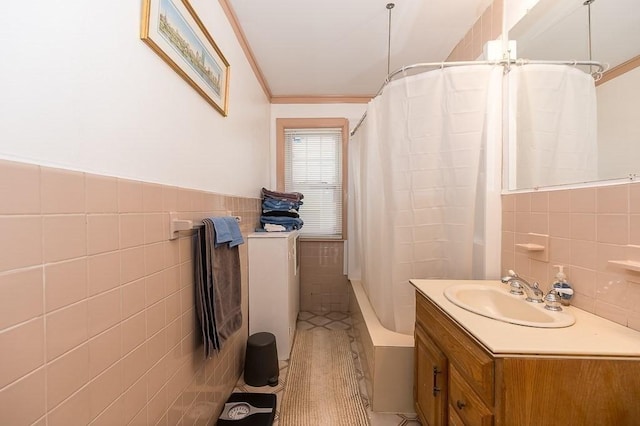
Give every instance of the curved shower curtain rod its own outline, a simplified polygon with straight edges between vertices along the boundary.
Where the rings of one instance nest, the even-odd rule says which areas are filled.
[[[544,64],[567,65],[577,66],[580,65],[598,67],[592,74],[596,81],[599,80],[606,69],[600,62],[594,61],[551,61],[539,60],[517,59],[503,59],[496,61],[457,61],[445,62],[417,63],[402,67],[389,74],[376,94],[374,98],[380,95],[385,87],[398,75],[410,70],[424,68],[442,68],[455,66],[472,65],[500,65],[505,67],[505,73],[510,70],[511,65],[521,66],[531,64]],[[349,136],[354,136],[357,131],[362,124],[366,117],[366,111],[351,132]]]

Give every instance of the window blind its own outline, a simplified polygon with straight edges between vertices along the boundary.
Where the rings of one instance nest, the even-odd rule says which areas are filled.
[[[305,224],[299,232],[304,236],[314,236],[328,238],[342,238],[342,128],[315,128],[313,129],[284,129],[284,153],[285,159],[284,163],[285,191],[295,191],[304,194],[304,200],[299,212]]]

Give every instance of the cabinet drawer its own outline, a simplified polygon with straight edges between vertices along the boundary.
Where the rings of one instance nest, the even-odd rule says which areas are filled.
[[[456,418],[451,413],[456,413],[465,425],[474,426],[493,426],[493,416],[492,412],[482,401],[472,388],[468,385],[464,379],[454,366],[450,366],[449,375],[450,379],[449,386],[449,405],[450,417]]]
[[[457,413],[453,406],[449,405],[448,414],[449,426],[465,426],[465,424],[458,414]]]
[[[416,299],[416,320],[443,351],[451,364],[455,365],[457,370],[484,401],[489,407],[494,405],[494,363],[492,357],[444,313],[418,291]]]

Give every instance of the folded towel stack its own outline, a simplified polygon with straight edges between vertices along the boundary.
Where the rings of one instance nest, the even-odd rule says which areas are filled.
[[[299,229],[303,226],[303,222],[298,213],[299,209],[302,204],[303,194],[296,192],[284,192],[270,191],[263,187],[261,192],[262,198],[262,215],[260,219],[261,225],[263,229],[269,232],[278,231],[290,231]]]

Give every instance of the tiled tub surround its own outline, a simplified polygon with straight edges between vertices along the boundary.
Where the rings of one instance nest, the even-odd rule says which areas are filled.
[[[542,289],[547,291],[557,271],[552,265],[564,265],[567,276],[575,291],[572,303],[582,309],[640,331],[640,273],[626,270],[609,264],[608,260],[628,260],[628,245],[640,245],[640,183],[624,184],[586,188],[503,195],[502,256],[502,273],[512,269],[528,279],[540,282]],[[516,243],[527,243],[527,233],[549,234],[548,261],[535,260],[536,256],[516,247]]]
[[[220,354],[204,362],[194,311],[193,267],[190,232],[183,232],[177,240],[168,241],[169,211],[177,211],[181,218],[198,220],[216,211],[228,211],[242,217],[241,229],[245,235],[253,230],[259,217],[260,200],[219,195],[199,191],[0,160],[0,232],[2,239],[0,262],[0,423],[9,425],[130,424],[204,424],[217,413],[241,372],[247,333],[246,321]],[[245,319],[247,304],[247,273],[246,244],[240,247]]]
[[[342,240],[337,241],[325,240],[305,240],[301,238],[300,247],[300,310],[316,312],[348,312],[349,306],[349,283],[344,271],[344,244]]]

